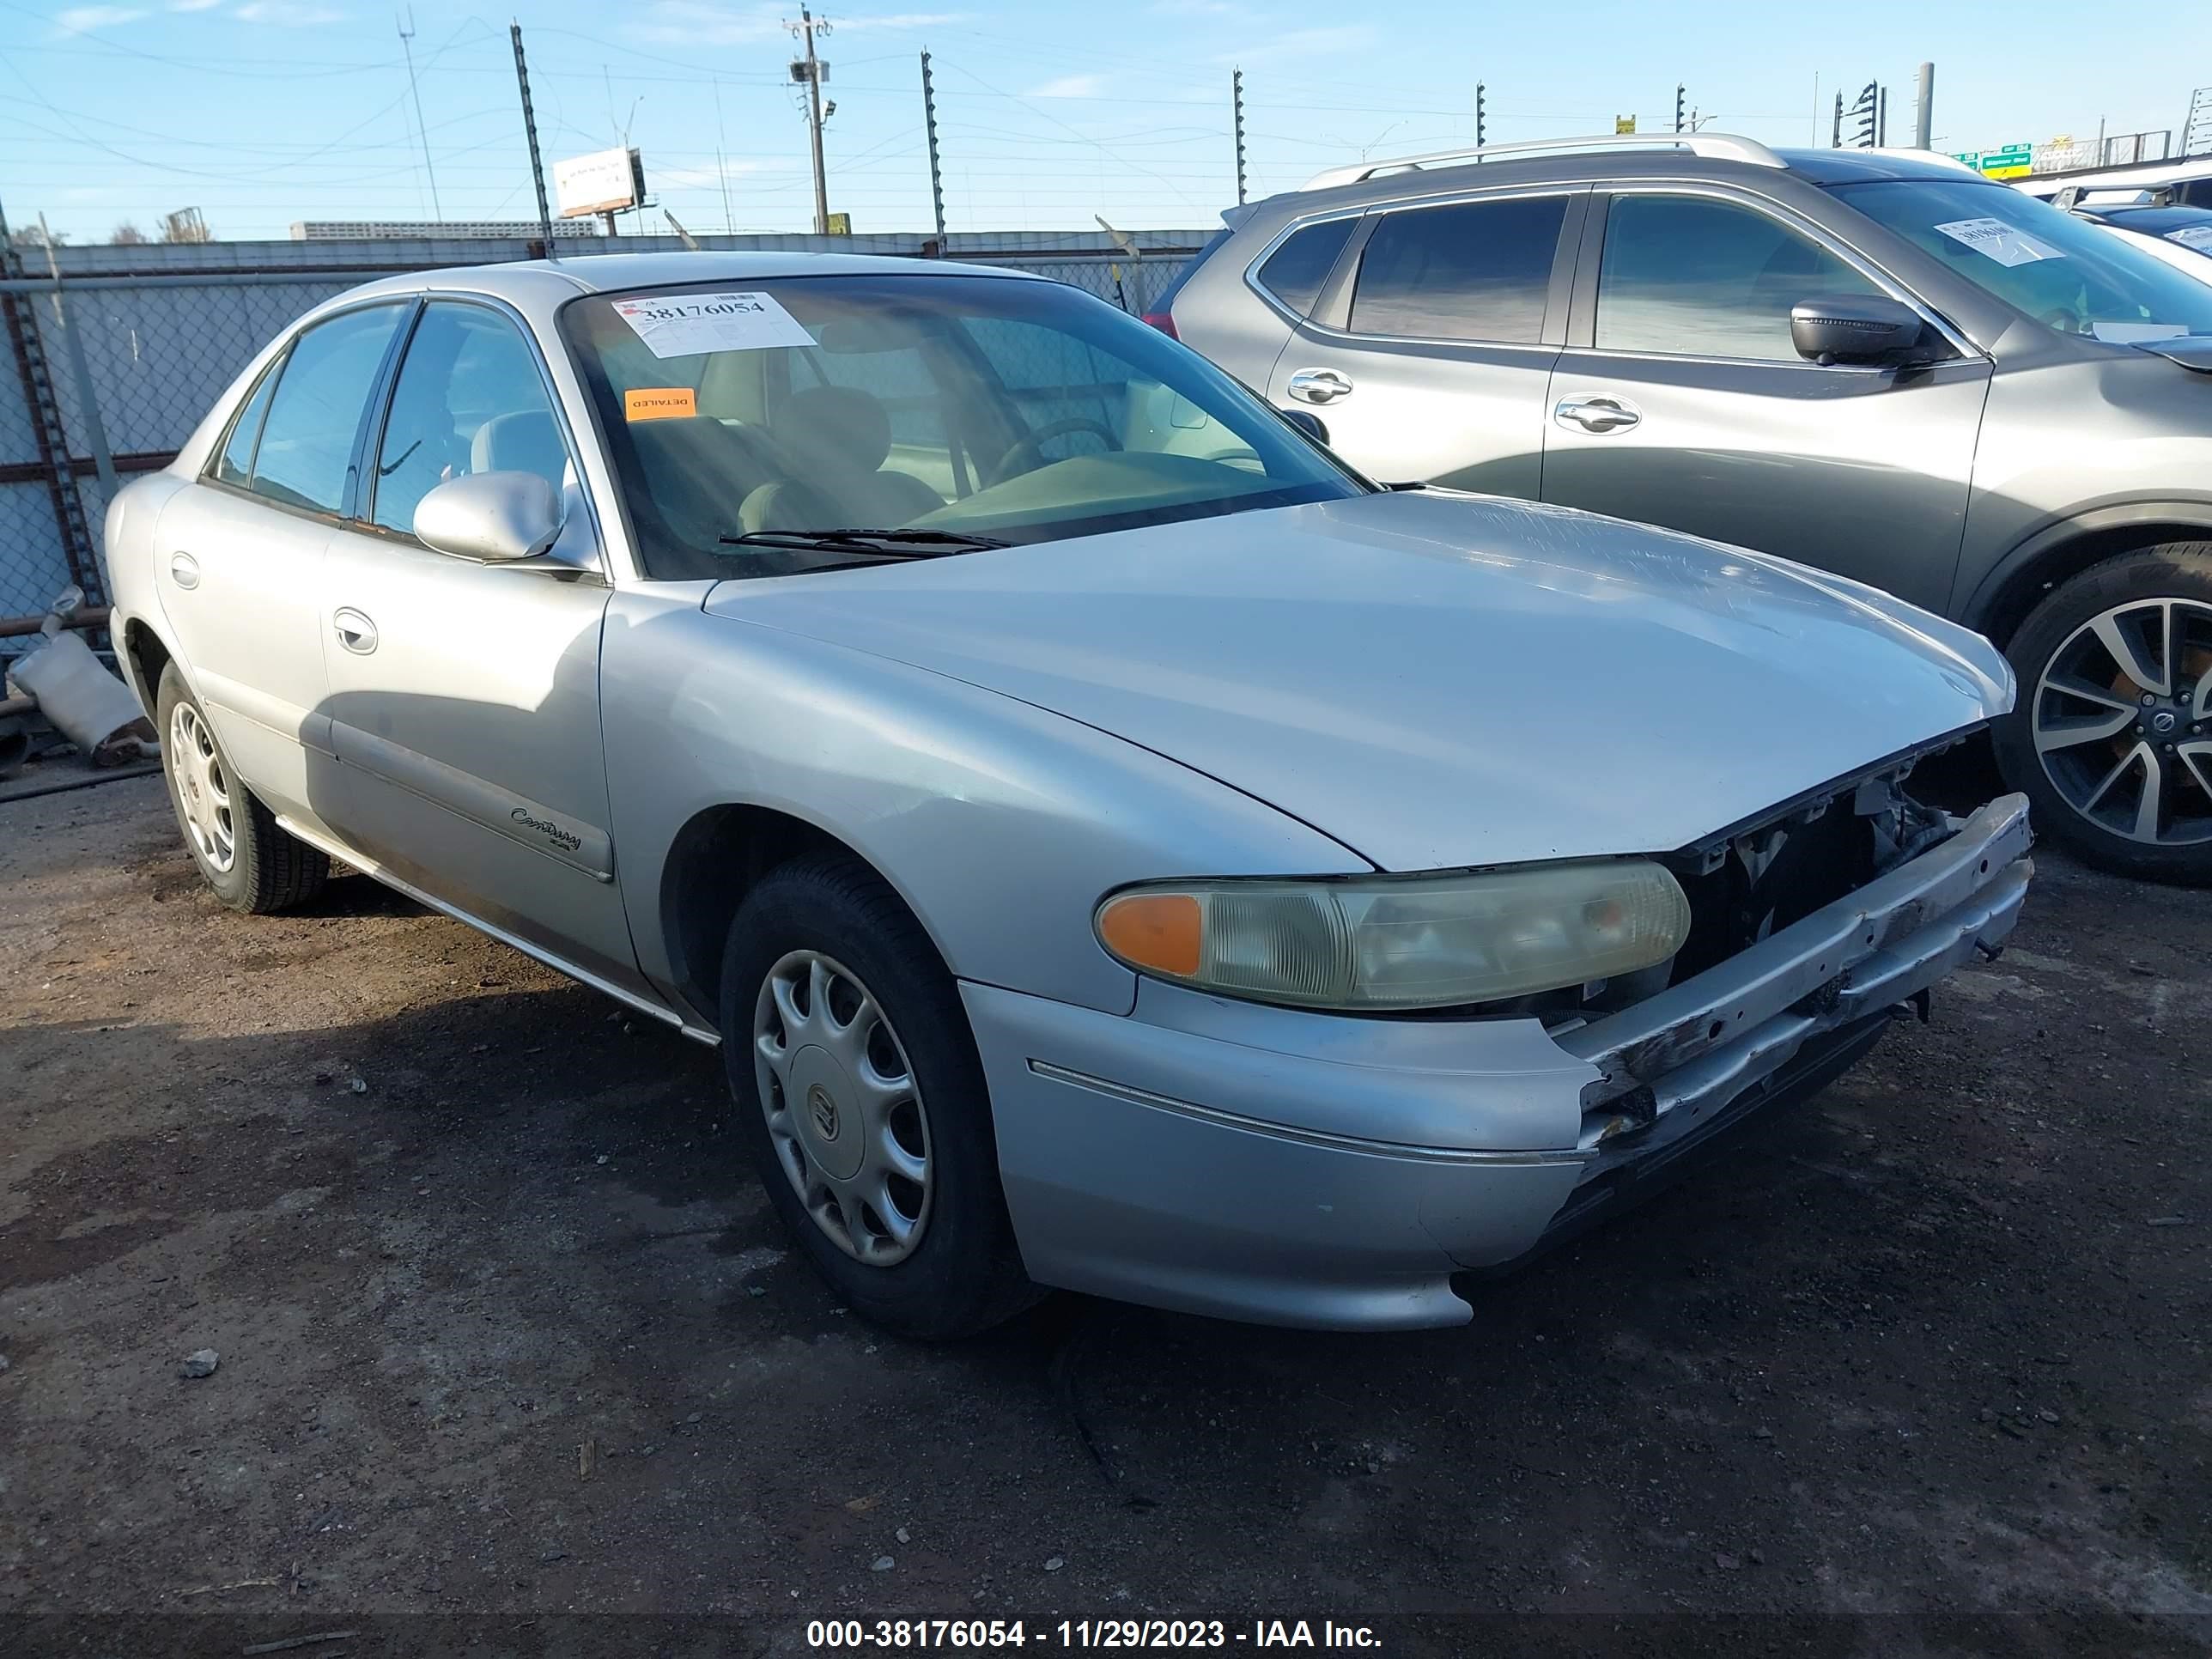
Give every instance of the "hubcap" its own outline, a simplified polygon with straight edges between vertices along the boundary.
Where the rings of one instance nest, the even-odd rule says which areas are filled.
[[[2160,598],[2118,606],[2083,623],[2050,659],[2037,685],[2031,713],[2036,749],[2045,774],[2074,811],[2112,833],[2152,846],[2212,842],[2212,604]]]
[[[846,1254],[869,1266],[888,1267],[902,1261],[919,1245],[928,1222],[933,1184],[927,1121],[921,1093],[901,1043],[872,995],[849,969],[822,953],[799,950],[782,957],[768,974],[757,997],[753,1044],[757,1091],[778,1162],[817,1227]]]
[[[180,702],[173,712],[165,752],[173,787],[189,836],[200,857],[217,873],[228,872],[235,860],[235,831],[231,788],[222,760],[196,707]]]

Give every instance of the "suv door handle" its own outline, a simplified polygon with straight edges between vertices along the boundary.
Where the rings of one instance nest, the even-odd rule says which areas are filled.
[[[1577,425],[1585,431],[1599,434],[1630,428],[1640,423],[1641,414],[1626,401],[1606,397],[1595,397],[1588,398],[1569,398],[1559,403],[1555,409],[1555,418],[1561,426]]]
[[[369,654],[376,649],[380,639],[374,622],[364,614],[349,607],[341,607],[333,613],[334,630],[342,647],[356,654]]]
[[[1354,387],[1349,380],[1334,370],[1325,368],[1305,368],[1293,373],[1289,378],[1286,388],[1289,396],[1300,401],[1318,404],[1324,404],[1351,393]]]
[[[188,551],[179,550],[173,552],[169,562],[169,572],[175,585],[183,589],[194,589],[200,584],[201,574],[198,562]]]

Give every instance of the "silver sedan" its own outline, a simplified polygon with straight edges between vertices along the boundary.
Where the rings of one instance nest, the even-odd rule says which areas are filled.
[[[339,858],[720,1050],[761,1178],[808,1256],[858,1312],[927,1337],[979,1330],[1054,1285],[1244,1319],[1367,1329],[1463,1322],[1459,1276],[1509,1265],[1595,1221],[1739,1116],[1820,1087],[1954,966],[2010,931],[2029,877],[2025,803],[2009,796],[1959,818],[1915,800],[1907,774],[2009,708],[2011,677],[1985,641],[1870,589],[1772,559],[1595,516],[1440,490],[1381,490],[1330,456],[1313,416],[1284,417],[1168,337],[1073,289],[1007,271],[852,258],[605,256],[386,279],[327,302],[266,348],[167,467],[120,492],[107,517],[118,641],[165,747],[179,827],[216,894],[252,912],[301,901]]]

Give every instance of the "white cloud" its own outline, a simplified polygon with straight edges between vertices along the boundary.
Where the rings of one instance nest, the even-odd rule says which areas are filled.
[[[776,169],[769,162],[744,159],[726,159],[719,168],[713,165],[693,167],[653,167],[651,170],[651,183],[657,190],[719,190],[724,179],[734,180],[743,175]]]
[[[793,9],[781,3],[735,5],[714,4],[711,0],[654,0],[637,31],[646,38],[661,41],[702,46],[748,44],[789,36],[787,20]],[[839,15],[833,20],[833,34],[858,30],[910,32],[962,21],[967,14],[946,12]],[[817,34],[817,50],[824,57],[833,56]]]
[[[298,0],[248,0],[234,8],[232,15],[240,21],[283,27],[313,27],[338,21],[343,14],[333,9]]]
[[[1242,51],[1218,56],[1216,62],[1247,66],[1301,58],[1338,54],[1363,50],[1373,46],[1376,32],[1367,25],[1350,25],[1294,30]]]
[[[117,27],[138,20],[148,14],[142,9],[109,5],[92,5],[64,9],[52,19],[56,33],[76,33]]]
[[[170,0],[167,9],[177,13],[195,13],[212,9],[222,3],[222,0]]]
[[[1057,78],[1030,89],[1024,95],[1030,98],[1052,99],[1091,98],[1101,94],[1108,85],[1107,78],[1102,75],[1086,74],[1068,76]]]

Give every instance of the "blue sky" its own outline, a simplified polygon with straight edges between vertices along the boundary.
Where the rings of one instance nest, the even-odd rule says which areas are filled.
[[[1232,67],[1243,70],[1252,194],[1291,187],[1323,166],[1470,140],[1475,82],[1486,82],[1492,141],[1608,130],[1616,114],[1669,126],[1676,81],[1713,125],[1779,143],[1811,142],[1838,86],[1890,85],[1892,142],[1910,142],[1914,65],[1936,61],[1938,147],[1964,149],[2180,125],[2193,79],[2212,82],[2212,8],[2162,12],[2154,50],[2088,48],[2079,5],[2017,0],[2002,8],[1865,0],[1854,6],[1433,3],[1358,7],[1289,0],[1130,0],[1073,5],[884,0],[872,6],[829,7],[830,201],[864,231],[927,228],[929,212],[917,52],[933,52],[951,229],[1088,228],[1095,213],[1127,228],[1205,227],[1234,196],[1228,95]],[[221,237],[283,236],[297,218],[430,218],[431,196],[392,7],[349,0],[106,0],[64,7],[0,0],[0,202],[18,225],[43,213],[76,240],[101,240],[124,219],[149,228],[164,210],[198,205]],[[786,76],[797,4],[634,0],[618,7],[556,1],[520,8],[547,160],[629,141],[641,149],[657,198],[694,230],[804,229],[811,210],[805,129]],[[532,211],[504,14],[471,15],[425,2],[414,11],[422,109],[442,216],[520,218]]]

